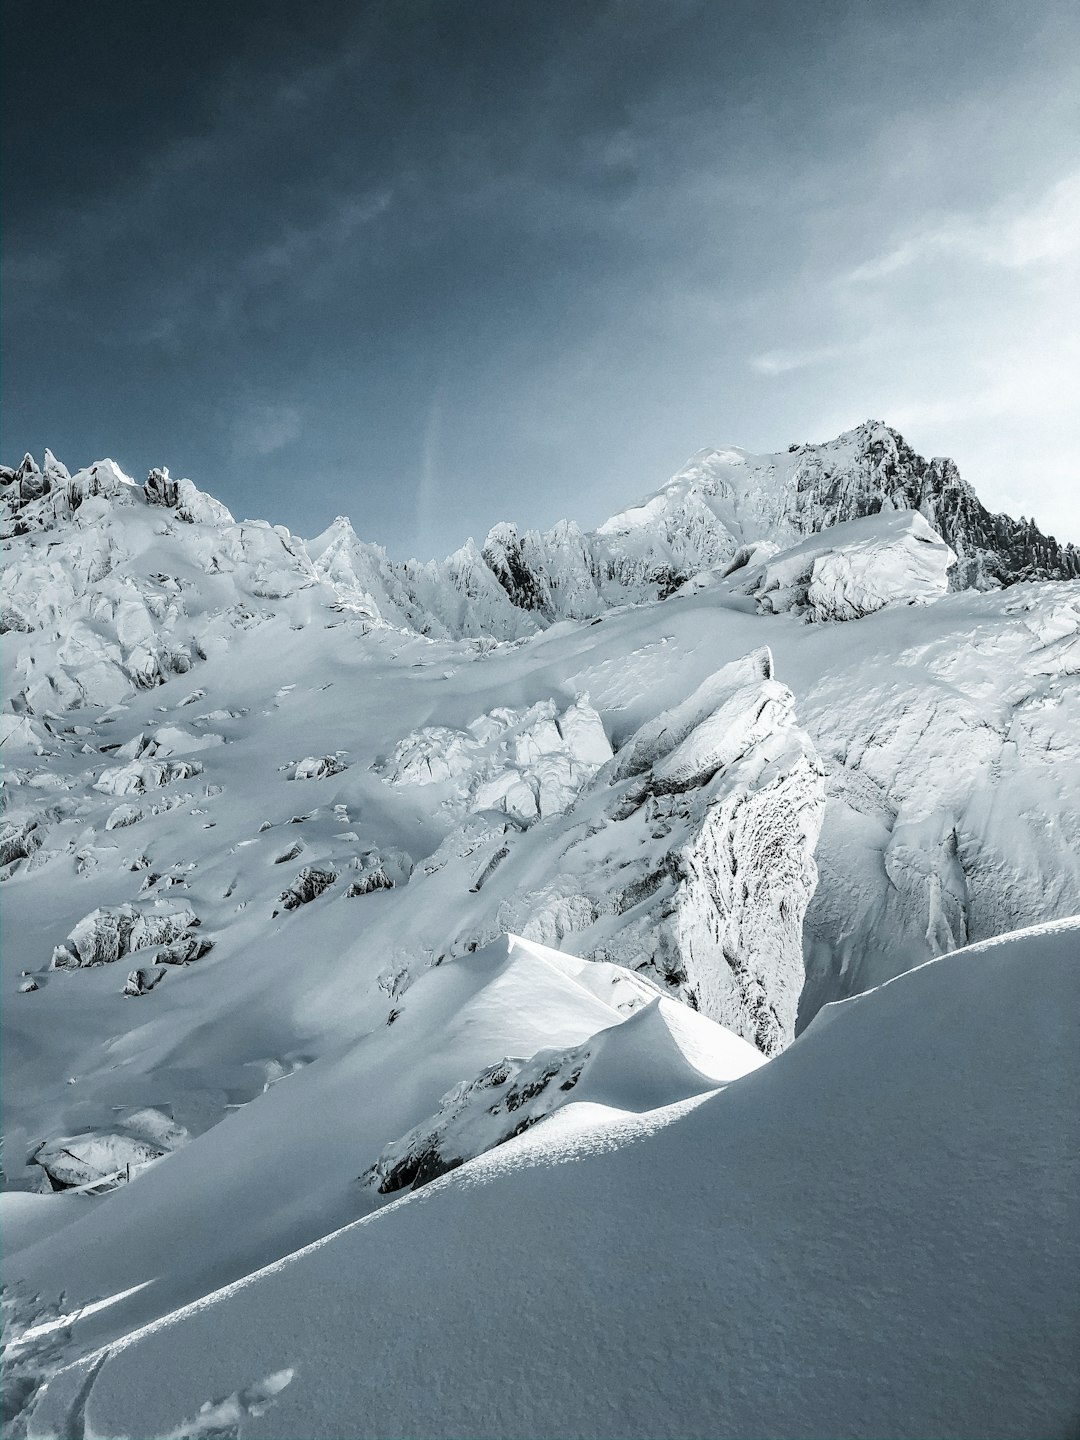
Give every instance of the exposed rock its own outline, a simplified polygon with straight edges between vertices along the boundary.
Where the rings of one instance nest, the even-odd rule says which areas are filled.
[[[167,972],[166,967],[162,965],[153,965],[135,969],[129,973],[122,992],[125,996],[134,997],[144,995],[154,988],[164,977]]]
[[[321,757],[308,757],[295,763],[288,778],[293,780],[320,779],[342,773],[349,767],[336,756],[323,756]]]
[[[348,898],[360,896],[378,890],[387,890],[408,882],[413,869],[413,861],[407,853],[398,847],[385,847],[364,852],[353,861],[354,867],[360,872],[357,878],[351,881],[345,893]]]
[[[282,908],[292,910],[311,902],[337,881],[337,875],[335,871],[304,866],[292,883],[279,897]]]
[[[109,831],[130,826],[142,820],[143,816],[142,810],[131,804],[126,803],[118,806],[112,810],[105,823],[105,830]]]
[[[443,1096],[437,1114],[385,1148],[362,1179],[385,1195],[407,1188],[417,1189],[461,1165],[465,1161],[514,1137],[561,1105],[578,1082],[589,1053],[585,1046],[563,1051],[543,1050],[529,1060],[506,1058],[481,1072],[474,1080],[460,1083]]]
[[[41,847],[45,832],[36,817],[23,817],[18,819],[10,819],[0,822],[0,866],[6,866],[23,859],[27,859]]]

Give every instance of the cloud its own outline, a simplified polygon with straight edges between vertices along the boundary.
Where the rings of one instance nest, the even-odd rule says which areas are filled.
[[[251,402],[234,418],[231,429],[233,454],[238,458],[260,458],[274,453],[299,438],[303,431],[303,422],[300,410],[295,406],[287,404],[280,405],[264,402]]]
[[[1059,261],[1080,252],[1080,170],[1061,179],[1026,212],[1010,214],[995,213],[980,217],[953,215],[911,236],[892,249],[856,267],[846,277],[852,282],[881,280],[924,261],[953,256],[1007,269],[1021,269],[1041,263]]]
[[[841,357],[845,353],[840,346],[825,346],[814,349],[798,351],[773,350],[752,357],[749,363],[751,368],[755,373],[769,377],[775,377],[794,371],[802,370],[822,365]]]
[[[352,242],[362,230],[384,213],[392,203],[391,190],[383,188],[366,194],[348,197],[333,206],[315,222],[305,226],[287,225],[271,243],[253,250],[245,257],[238,268],[241,282],[257,286],[284,278],[297,267],[337,253]]]

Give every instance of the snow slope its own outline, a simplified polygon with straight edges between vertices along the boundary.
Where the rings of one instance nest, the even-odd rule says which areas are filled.
[[[502,527],[499,551],[467,546],[443,565],[395,566],[340,521],[314,543],[262,522],[239,521],[188,482],[155,470],[144,487],[105,461],[71,476],[52,456],[1,476],[4,808],[0,817],[6,1303],[14,1334],[8,1358],[13,1430],[29,1422],[44,1379],[77,1355],[155,1324],[359,1221],[342,1236],[396,1235],[471,1175],[512,1178],[543,1135],[559,1161],[531,1161],[545,1189],[524,1227],[541,1238],[563,1233],[555,1216],[577,1212],[557,1177],[592,1175],[606,1154],[668,1154],[658,1172],[701,1172],[723,1214],[740,1215],[746,1129],[701,1131],[752,1070],[800,1077],[759,1120],[795,1168],[768,1172],[781,1198],[823,1187],[844,1228],[812,1231],[814,1245],[848,1231],[849,1205],[806,1148],[835,1105],[812,1089],[830,1067],[787,1069],[820,1048],[821,1021],[793,1048],[791,1040],[830,1001],[857,994],[966,943],[1080,911],[1080,583],[1056,579],[1006,589],[945,589],[950,549],[910,505],[844,519],[807,539],[778,497],[775,538],[751,540],[752,524],[682,523],[696,480],[615,521],[596,561],[595,539],[560,526],[555,567]],[[621,1187],[605,1170],[580,1191],[585,1212],[575,1223],[597,1253],[656,1280],[673,1245],[676,1285],[691,1264],[673,1239],[686,1186],[688,1234],[710,1234],[694,1184],[626,1175],[635,1218],[608,1197],[614,1232],[606,1251],[587,1217],[603,1192]],[[336,1423],[298,1377],[309,1372],[332,1388],[306,1351],[292,1383],[281,1389],[274,1367],[221,1373],[201,1398],[159,1362],[162,1434],[224,1434],[297,1405]],[[969,978],[941,1005],[940,1044],[962,1044],[990,1001]],[[736,1360],[764,1365],[766,1335],[785,1353],[789,1337],[772,1311],[747,1310],[752,1335]],[[392,1310],[390,1259],[365,1271],[402,1339],[413,1311]],[[852,1101],[882,1090],[859,1040],[850,1054]],[[845,505],[865,502],[862,439],[852,439]],[[606,1414],[618,1430],[618,1392],[658,1417],[617,1367]],[[96,1433],[61,1385],[47,1404],[74,1404],[64,1433]],[[491,1434],[529,1429],[524,1411],[494,1409]],[[1016,943],[1005,969],[1011,977],[1048,942]],[[100,1411],[129,1434],[149,1433],[127,1410]],[[706,1400],[685,1414],[686,1433],[707,1433]],[[788,1411],[746,1429],[797,1432]],[[748,1189],[746,1214],[773,1214],[770,1198]],[[401,1389],[388,1368],[385,1433]],[[357,1323],[343,1296],[326,1313]],[[916,980],[929,1012],[938,981]],[[790,1255],[784,1285],[803,1284]]]
[[[353,1435],[766,1435],[1039,1436],[1071,1434],[1080,1406],[1075,1357],[1080,1339],[1080,1235],[1074,1203],[1080,1172],[1072,1125],[1080,1100],[1080,1068],[1068,1018],[1080,1001],[1080,921],[1020,933],[943,958],[823,1015],[786,1054],[725,1087],[641,1111],[631,1086],[613,1083],[428,1187],[155,1324],[128,1334],[48,1384],[28,1433],[59,1434],[74,1413],[93,1435],[208,1435],[226,1414],[238,1436]]]

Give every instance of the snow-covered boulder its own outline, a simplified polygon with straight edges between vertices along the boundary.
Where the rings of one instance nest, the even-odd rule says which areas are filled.
[[[203,772],[203,764],[198,761],[153,760],[146,762],[133,761],[126,765],[107,768],[95,782],[94,788],[103,793],[115,796],[144,794],[155,789],[162,788],[176,780],[191,778]]]
[[[59,1138],[42,1146],[32,1158],[48,1178],[48,1188],[54,1190],[90,1187],[112,1188],[129,1180],[139,1171],[165,1154],[165,1150],[144,1140],[118,1132],[99,1131],[92,1134]]]
[[[332,755],[317,757],[307,757],[296,762],[289,767],[288,779],[295,780],[321,779],[343,773],[348,767],[339,757]]]
[[[166,967],[162,965],[153,965],[134,969],[130,972],[126,980],[122,993],[129,997],[138,997],[148,993],[164,978],[167,973]]]
[[[337,873],[333,870],[311,866],[302,868],[290,886],[280,893],[279,902],[282,908],[286,910],[296,909],[316,899],[337,881]]]
[[[391,757],[377,765],[378,773],[393,787],[438,787],[438,803],[446,814],[461,815],[489,810],[503,812],[524,824],[566,812],[582,789],[613,754],[600,717],[584,697],[560,712],[553,700],[541,701],[523,711],[501,707],[478,717],[465,728],[426,727],[400,740]]]
[[[191,905],[156,902],[152,907],[141,908],[131,904],[97,908],[80,920],[63,943],[55,948],[51,963],[52,969],[75,969],[111,963],[122,957],[150,946],[166,945],[178,939],[200,923]]]
[[[769,614],[796,611],[812,621],[853,620],[889,605],[930,603],[948,590],[948,573],[957,557],[916,510],[887,511],[834,525],[787,550],[776,553],[757,566],[748,556],[746,575],[734,570],[733,576],[742,592],[756,599],[761,610]]]

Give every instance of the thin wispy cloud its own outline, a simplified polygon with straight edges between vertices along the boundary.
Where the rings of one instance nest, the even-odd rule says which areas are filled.
[[[303,432],[303,416],[298,408],[288,404],[276,404],[265,401],[249,402],[233,419],[230,428],[233,454],[241,459],[266,458],[300,438]]]
[[[1031,207],[1018,213],[994,213],[984,216],[950,216],[907,238],[893,248],[853,269],[847,278],[857,283],[880,280],[919,264],[953,257],[986,265],[1014,269],[1058,261],[1080,253],[1080,170],[1061,179]]]
[[[750,367],[755,373],[768,377],[775,377],[793,372],[823,365],[835,360],[844,353],[840,346],[832,345],[806,350],[773,350],[751,357]]]

